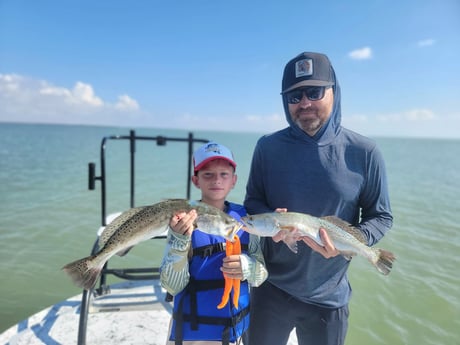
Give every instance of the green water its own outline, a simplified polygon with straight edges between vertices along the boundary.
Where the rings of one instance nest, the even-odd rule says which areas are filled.
[[[376,139],[386,159],[395,224],[393,228],[378,245],[396,253],[397,261],[391,274],[385,278],[360,257],[353,261],[350,272],[353,295],[350,305],[350,325],[346,344],[459,344],[460,314],[459,271],[460,235],[459,217],[460,209],[460,141],[449,140],[397,139]],[[87,191],[87,162],[96,162],[99,173],[99,149],[102,136],[117,134],[128,135],[130,129],[76,126],[0,124],[0,240],[2,245],[0,253],[0,332],[32,314],[61,300],[80,293],[60,270],[65,263],[89,254],[100,223],[100,184],[96,184],[96,191]],[[136,205],[151,204],[164,198],[185,197],[186,177],[186,150],[184,144],[169,144],[165,147],[158,147],[151,142],[137,144]],[[129,148],[126,142],[110,142],[107,147],[109,213],[129,208],[129,185],[128,174]],[[251,156],[258,134],[195,132],[196,137],[216,140],[232,148],[238,163],[239,182],[230,196],[231,201],[242,202]],[[113,266],[146,267],[159,262],[163,253],[162,242],[149,241],[138,246],[126,257],[112,260]],[[166,130],[138,129],[137,134],[187,137],[187,132]],[[198,198],[195,190],[191,198]]]

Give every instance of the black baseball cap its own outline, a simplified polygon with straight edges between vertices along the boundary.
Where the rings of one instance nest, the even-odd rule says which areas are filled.
[[[307,52],[303,52],[288,62],[284,70],[282,84],[282,94],[283,94],[297,88],[305,86],[333,86],[335,83],[333,70],[329,59],[326,55],[319,53]]]

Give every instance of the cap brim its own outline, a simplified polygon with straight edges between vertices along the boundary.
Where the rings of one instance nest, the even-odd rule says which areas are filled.
[[[203,166],[212,161],[219,159],[221,159],[226,161],[236,169],[236,163],[233,161],[225,157],[219,156],[213,156],[215,157],[210,157],[201,162],[200,164],[195,167],[194,168],[194,172],[196,172],[200,170]]]
[[[318,80],[303,80],[293,85],[287,89],[282,91],[281,93],[283,94],[290,91],[300,87],[307,86],[333,86],[334,84],[333,82]]]

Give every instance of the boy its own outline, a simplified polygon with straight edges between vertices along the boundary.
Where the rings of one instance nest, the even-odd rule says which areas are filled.
[[[240,343],[243,334],[249,327],[249,285],[258,286],[268,277],[257,238],[241,230],[238,233],[241,245],[241,254],[226,255],[225,241],[223,237],[210,235],[195,229],[193,224],[197,214],[193,210],[188,213],[175,214],[170,221],[170,228],[165,256],[160,269],[162,286],[174,297],[173,315],[167,344],[201,345],[234,344]],[[194,185],[201,190],[201,201],[220,209],[238,220],[247,213],[243,206],[226,201],[226,197],[237,182],[236,165],[230,150],[224,146],[211,141],[196,150],[193,158],[194,174],[191,178]],[[233,295],[222,308],[218,308],[223,296],[225,283],[224,278],[241,280],[238,307],[233,306]]]

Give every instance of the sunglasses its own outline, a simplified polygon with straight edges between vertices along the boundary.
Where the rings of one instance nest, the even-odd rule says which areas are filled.
[[[316,101],[321,100],[324,96],[326,89],[332,86],[309,86],[311,87],[300,88],[286,93],[286,99],[289,104],[299,104],[304,94],[308,100],[312,101]]]

